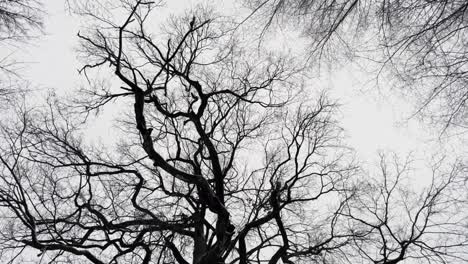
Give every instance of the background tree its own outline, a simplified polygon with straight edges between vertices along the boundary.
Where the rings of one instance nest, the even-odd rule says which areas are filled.
[[[17,69],[18,63],[12,55],[13,51],[12,47],[31,38],[33,34],[42,30],[43,13],[40,2],[33,0],[0,0],[0,46],[3,50],[0,54],[0,98],[4,98],[18,89],[15,79],[18,75]]]
[[[0,27],[1,39],[2,41],[11,40],[22,40],[30,36],[32,30],[37,30],[42,28],[42,11],[40,2],[33,0],[2,0],[0,3]]]
[[[332,62],[344,56],[356,58],[369,58],[369,61],[377,62],[378,70],[374,73],[379,79],[384,78],[386,83],[392,82],[403,91],[413,96],[417,104],[416,111],[443,131],[450,127],[466,129],[466,103],[467,93],[465,88],[466,70],[466,16],[468,1],[434,1],[412,0],[408,1],[378,0],[307,1],[285,0],[268,0],[266,1],[245,1],[263,21],[261,24],[267,28],[274,24],[292,23],[302,25],[303,32],[311,42],[311,56],[319,55],[320,58],[325,54],[332,57]],[[364,60],[360,61],[367,70],[370,64]],[[400,81],[395,83],[396,78]]]
[[[343,213],[349,220],[349,227],[351,232],[359,231],[358,235],[353,240],[353,251],[358,259],[365,259],[372,263],[390,264],[395,263],[462,263],[468,260],[466,252],[463,248],[468,244],[465,227],[466,216],[455,212],[462,210],[459,206],[464,204],[456,201],[462,199],[466,196],[463,188],[456,188],[463,185],[456,182],[462,179],[458,176],[463,166],[456,166],[444,173],[441,162],[434,164],[427,176],[433,179],[423,188],[408,187],[418,185],[411,182],[412,176],[412,162],[408,159],[401,161],[395,155],[391,156],[380,154],[380,171],[375,179],[367,179],[360,191],[364,192],[350,201]]]

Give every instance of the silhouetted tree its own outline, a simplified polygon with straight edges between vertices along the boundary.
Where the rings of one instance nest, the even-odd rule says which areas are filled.
[[[10,40],[21,40],[30,36],[31,30],[41,29],[42,25],[42,11],[40,2],[35,0],[0,0],[0,27],[1,41]]]
[[[166,28],[166,34],[152,35],[149,19],[155,5],[141,1],[130,3],[122,0],[121,10],[129,14],[118,24],[105,17],[96,15],[95,10],[82,10],[82,14],[97,18],[102,24],[88,33],[80,33],[83,60],[87,63],[81,71],[87,74],[97,68],[112,66],[115,77],[122,83],[120,88],[88,90],[86,94],[74,101],[86,112],[102,108],[118,99],[133,106],[129,114],[132,118],[122,120],[123,134],[118,147],[108,153],[87,147],[78,135],[78,125],[65,109],[51,107],[49,113],[24,113],[23,118],[3,133],[7,144],[1,155],[3,166],[1,203],[18,222],[12,223],[13,234],[6,234],[5,244],[14,246],[18,243],[45,252],[56,252],[57,262],[62,256],[77,255],[93,263],[212,263],[266,261],[273,263],[294,259],[294,254],[311,258],[339,247],[348,239],[335,225],[345,197],[346,181],[352,170],[338,152],[340,130],[331,116],[335,106],[322,97],[314,104],[301,100],[301,104],[291,101],[301,89],[300,83],[295,81],[296,70],[288,59],[268,55],[262,58],[246,50],[229,33],[228,22],[213,20],[207,10],[181,18],[173,18]],[[313,205],[327,198],[334,201],[314,218],[305,217]],[[306,240],[312,249],[305,249],[301,246]]]
[[[0,0],[0,46],[3,51],[8,50],[8,46],[16,45],[30,38],[34,32],[42,31],[42,17],[43,13],[40,2],[33,0]],[[1,99],[19,89],[18,88],[13,80],[18,75],[17,71],[17,62],[9,53],[2,53],[0,60],[0,99]]]
[[[268,28],[275,22],[282,24],[294,23],[296,28],[302,28],[304,33],[308,36],[312,44],[310,56],[325,54],[335,60],[341,56],[353,54],[359,57],[366,57],[377,63],[382,69],[377,72],[377,78],[382,78],[382,72],[390,72],[387,78],[392,81],[399,79],[398,87],[415,98],[417,105],[417,112],[426,117],[444,131],[449,127],[459,127],[466,128],[467,101],[466,78],[466,61],[467,56],[466,39],[466,25],[467,1],[451,1],[445,0],[435,1],[413,0],[406,1],[392,0],[321,0],[317,1],[305,0],[268,0],[264,1],[245,1],[263,20],[261,24]]]
[[[446,173],[441,172],[440,164],[434,165],[426,183],[422,183],[418,186],[411,182],[411,161],[399,161],[395,156],[391,157],[381,154],[380,159],[380,171],[376,179],[368,180],[362,184],[361,194],[356,196],[346,205],[347,209],[342,212],[349,221],[350,232],[358,234],[353,240],[354,252],[358,258],[373,263],[391,264],[396,263],[463,263],[468,261],[468,256],[464,248],[468,245],[468,240],[466,234],[466,215],[460,212],[460,204],[457,200],[466,197],[465,190],[452,187],[461,185],[455,183],[461,179],[458,175],[460,167],[456,166]]]

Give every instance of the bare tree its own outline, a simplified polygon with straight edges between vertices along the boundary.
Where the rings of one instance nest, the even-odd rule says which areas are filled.
[[[40,2],[33,0],[0,0],[0,41],[11,40],[21,40],[30,36],[31,30],[37,30],[42,28],[42,11]]]
[[[172,19],[168,26],[166,39],[151,34],[150,15],[156,5],[140,1],[133,3],[122,1],[121,10],[129,15],[118,24],[107,18],[82,11],[104,23],[97,30],[81,34],[83,58],[88,62],[81,71],[88,72],[109,65],[122,86],[116,89],[92,90],[76,101],[86,112],[105,107],[116,99],[133,106],[129,119],[120,120],[124,132],[118,147],[108,153],[88,147],[78,136],[78,123],[64,109],[51,107],[48,113],[24,113],[21,120],[4,130],[5,146],[1,155],[3,165],[1,203],[12,219],[19,219],[5,236],[5,245],[32,247],[46,254],[50,252],[49,259],[59,261],[73,254],[94,263],[209,263],[290,262],[296,259],[314,259],[340,248],[349,238],[336,225],[345,200],[346,181],[354,168],[348,166],[338,147],[340,130],[333,119],[334,105],[321,96],[315,104],[304,102],[299,105],[290,101],[300,90],[300,83],[294,81],[296,70],[288,59],[270,55],[262,59],[236,45],[242,41],[233,41],[225,22],[218,24],[206,10],[192,16]],[[314,210],[306,209],[328,201],[328,208],[317,207],[315,217],[308,217]],[[259,152],[253,158],[252,151]]]
[[[403,2],[395,1],[384,1],[381,5],[379,15],[382,21],[380,29],[382,42],[387,53],[384,65],[393,70],[394,76],[398,77],[403,81],[402,90],[414,96],[418,102],[417,108],[420,113],[444,132],[448,127],[455,128],[459,127],[466,129],[467,92],[465,83],[466,75],[466,59],[467,55],[466,42],[466,28],[467,24],[464,18],[467,13],[468,1],[407,1]]]
[[[369,20],[374,18],[368,14],[370,11],[371,1],[348,0],[321,0],[317,1],[301,0],[247,0],[243,3],[253,11],[243,22],[252,25],[256,25],[263,29],[261,35],[263,38],[267,32],[274,32],[280,27],[286,27],[292,30],[299,30],[307,39],[310,45],[307,56],[311,57],[311,62],[316,66],[324,60],[334,62],[348,56],[357,50],[356,45],[361,45],[360,40],[365,36],[366,30],[369,26]]]
[[[0,99],[13,93],[18,90],[18,88],[15,80],[18,75],[17,69],[18,63],[13,57],[11,53],[12,49],[7,47],[14,46],[31,38],[33,34],[42,30],[42,19],[43,13],[41,3],[35,0],[0,0],[0,46],[3,51],[10,51],[10,54],[1,52],[0,57]]]
[[[355,183],[357,170],[340,140],[341,131],[334,118],[335,105],[323,95],[312,100],[305,94],[293,59],[250,51],[248,41],[232,34],[235,25],[205,9],[180,17],[174,17],[160,30],[156,30],[152,14],[158,11],[157,3],[142,1],[121,1],[102,11],[89,1],[80,12],[95,22],[90,31],[79,34],[82,44],[81,56],[85,63],[81,71],[92,81],[93,71],[105,76],[108,68],[115,81],[111,87],[92,86],[70,103],[51,96],[43,109],[17,108],[18,118],[2,125],[0,148],[1,175],[0,206],[3,219],[7,224],[0,235],[6,254],[12,254],[12,263],[25,249],[39,250],[38,258],[51,263],[289,263],[343,263],[368,260],[352,251],[366,252],[368,246],[356,242],[368,244],[375,240],[375,230],[364,224],[353,224],[369,216],[358,211],[358,203],[367,198]],[[90,112],[120,107],[121,117],[114,127],[118,138],[116,146],[89,144],[86,133],[86,121]],[[418,215],[432,220],[434,215],[426,211],[441,205],[438,199],[447,188],[438,185],[429,190]],[[424,235],[433,228],[421,229],[416,219],[418,233],[410,238],[421,243],[427,242]],[[394,201],[378,198],[379,207],[393,206]],[[380,189],[392,184],[385,180]],[[116,12],[119,16],[113,16],[106,12]],[[380,217],[380,212],[370,216]]]
[[[357,234],[353,244],[358,259],[366,259],[373,263],[387,264],[404,262],[406,260],[410,263],[465,263],[468,259],[465,248],[468,242],[466,234],[466,215],[460,213],[461,208],[457,206],[457,200],[464,196],[464,190],[457,187],[458,176],[460,167],[455,166],[445,176],[441,178],[440,163],[433,166],[431,178],[426,184],[422,183],[419,190],[415,190],[414,184],[410,184],[411,163],[408,159],[402,162],[394,156],[390,158],[382,153],[380,159],[380,172],[377,179],[369,180],[363,184],[362,193],[349,202],[344,213],[349,220],[350,231]]]
[[[412,0],[408,1],[390,0],[350,0],[334,1],[322,0],[318,1],[298,0],[268,0],[264,1],[245,1],[263,19],[263,24],[267,28],[277,21],[281,24],[294,23],[295,27],[300,26],[312,42],[311,56],[327,54],[334,61],[344,55],[369,58],[378,63],[377,78],[383,78],[382,73],[388,73],[390,81],[400,80],[396,84],[402,91],[413,96],[417,103],[416,112],[425,117],[443,131],[450,127],[454,128],[459,127],[466,129],[466,101],[467,96],[466,85],[466,22],[465,17],[468,5],[468,1],[434,1]],[[340,50],[348,51],[343,54]]]

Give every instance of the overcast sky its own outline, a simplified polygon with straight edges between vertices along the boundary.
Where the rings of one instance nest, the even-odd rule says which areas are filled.
[[[328,89],[328,94],[341,103],[342,124],[345,130],[347,144],[356,150],[358,159],[365,162],[374,162],[377,157],[376,152],[382,150],[390,150],[402,155],[413,152],[417,159],[428,158],[434,154],[440,154],[446,152],[453,153],[458,150],[453,147],[453,141],[440,143],[437,139],[437,131],[432,130],[418,122],[415,118],[407,120],[411,113],[411,99],[407,103],[402,97],[378,93],[364,75],[351,65],[342,65],[341,71],[323,75],[323,81],[315,85]],[[22,49],[15,54],[21,61],[30,62],[29,66],[23,70],[23,76],[36,86],[45,89],[54,89],[60,93],[73,90],[85,84],[83,76],[79,76],[77,70],[80,65],[76,58],[75,50],[78,43],[77,33],[80,29],[77,18],[70,15],[65,11],[63,1],[44,1],[47,14],[45,22],[46,35],[33,41],[30,45]],[[183,6],[180,1],[171,1],[171,6],[167,9],[182,8],[188,8],[195,5],[195,1],[185,1]],[[98,136],[104,138],[111,129],[101,122],[101,126],[93,129],[105,133]],[[231,1],[224,1],[223,6],[232,13]]]

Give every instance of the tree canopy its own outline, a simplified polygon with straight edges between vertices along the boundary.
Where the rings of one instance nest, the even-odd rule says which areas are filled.
[[[321,90],[313,91],[307,85],[303,55],[257,48],[250,34],[240,31],[236,19],[219,15],[212,9],[200,6],[162,21],[157,18],[164,3],[139,0],[85,1],[73,3],[72,10],[87,20],[87,25],[78,35],[80,46],[78,55],[83,64],[79,71],[89,84],[67,98],[49,93],[43,105],[30,107],[26,98],[18,100],[12,115],[2,119],[0,135],[0,221],[4,227],[0,231],[0,259],[12,263],[142,263],[199,263],[383,263],[464,263],[468,262],[467,245],[465,166],[461,163],[447,164],[439,158],[424,172],[427,184],[414,185],[412,159],[381,153],[375,170],[364,170],[346,146],[337,113],[338,105]],[[324,46],[358,5],[359,1],[343,2],[342,8],[324,9],[319,3],[335,8],[336,1],[311,2],[297,1],[297,7],[325,12],[320,20],[325,34],[318,43]],[[112,141],[94,142],[87,129],[90,120],[103,111],[114,111],[117,117],[111,120]],[[274,2],[266,1],[257,6],[258,10],[272,4],[275,15],[289,10],[284,1]],[[110,80],[107,86],[101,79]]]
[[[405,1],[393,0],[323,0],[319,1],[305,0],[267,0],[265,1],[245,1],[253,10],[256,18],[260,18],[260,24],[265,30],[292,23],[307,36],[311,45],[310,55],[315,57],[314,62],[322,56],[331,57],[332,61],[344,55],[358,61],[368,69],[370,61],[376,70],[372,77],[380,79],[385,83],[392,82],[406,94],[410,95],[416,103],[415,111],[443,132],[448,128],[466,130],[467,92],[465,87],[467,50],[466,45],[466,17],[468,1],[450,1],[444,0],[436,1],[414,0]]]
[[[17,72],[18,62],[11,53],[13,53],[9,47],[16,46],[20,43],[23,43],[34,36],[34,34],[41,31],[43,26],[43,18],[42,17],[43,13],[40,2],[33,0],[0,0],[0,47],[2,51],[0,54],[0,99],[3,99],[21,89],[17,84],[15,79],[20,74]]]

